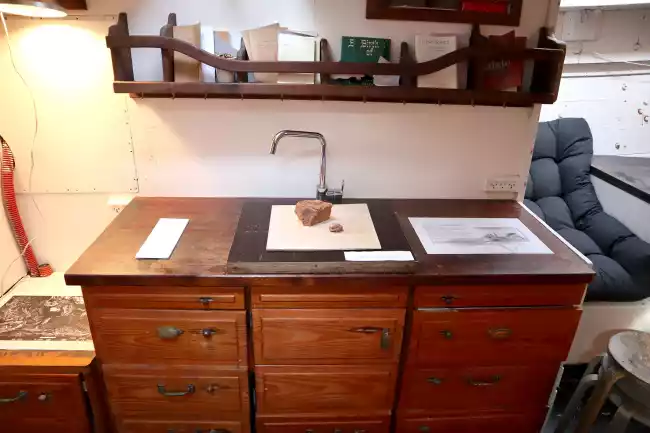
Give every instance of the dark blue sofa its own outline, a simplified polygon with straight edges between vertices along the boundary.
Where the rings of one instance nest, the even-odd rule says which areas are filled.
[[[590,169],[593,152],[593,139],[587,121],[577,118],[567,118],[540,123],[532,158],[532,162],[525,194],[525,204],[578,250],[593,262],[596,275],[587,292],[586,301],[635,301],[650,297],[650,245],[637,237],[621,223],[603,211],[590,178]]]

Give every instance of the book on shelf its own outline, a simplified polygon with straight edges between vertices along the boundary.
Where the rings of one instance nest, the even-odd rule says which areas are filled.
[[[390,39],[366,37],[361,37],[343,36],[341,42],[341,62],[368,63],[378,63],[382,57],[386,61],[390,61],[391,55],[391,43]],[[346,79],[361,80],[361,84],[372,84],[372,78],[367,78],[362,75],[356,75],[336,74],[331,77],[335,79]]]
[[[430,61],[457,50],[458,48],[458,37],[454,35],[416,35],[415,40],[415,60],[419,63]],[[456,64],[431,74],[418,77],[418,87],[427,88],[443,88],[454,89],[458,88],[458,65]]]

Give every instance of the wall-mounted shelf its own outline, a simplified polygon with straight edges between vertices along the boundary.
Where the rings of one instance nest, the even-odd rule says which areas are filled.
[[[248,61],[245,50],[241,50],[237,60],[221,58],[180,40],[167,36],[133,36],[129,34],[126,14],[120,14],[119,21],[108,30],[107,45],[111,50],[115,80],[114,89],[116,93],[128,93],[135,97],[182,98],[222,98],[291,99],[440,104],[479,105],[511,107],[524,107],[536,104],[550,104],[556,101],[565,53],[565,45],[548,36],[542,28],[538,48],[505,48],[488,44],[475,28],[472,45],[427,62],[417,63],[412,59],[408,44],[402,43],[400,63],[348,63],[332,61],[327,40],[321,40],[321,62],[270,62]],[[522,60],[534,67],[530,92],[495,91],[481,88],[482,74],[489,62],[496,60]],[[174,52],[182,53],[202,63],[218,69],[234,72],[238,82],[232,83],[174,82]],[[437,72],[455,64],[466,62],[473,72],[467,90],[417,88],[417,77]],[[131,54],[131,48],[153,48],[161,50],[164,82],[135,82]],[[319,74],[321,84],[271,84],[246,82],[250,72],[305,73]],[[388,87],[333,84],[330,79],[331,74],[385,75],[400,76],[400,85]],[[171,14],[168,23],[161,30],[161,35],[170,34],[169,30],[176,22],[175,14]]]

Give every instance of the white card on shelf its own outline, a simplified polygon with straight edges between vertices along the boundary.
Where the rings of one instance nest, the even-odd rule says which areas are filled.
[[[188,223],[190,219],[161,218],[154,227],[152,231],[136,254],[136,259],[169,259]]]
[[[414,261],[414,257],[410,251],[344,251],[345,261],[371,262],[378,261]]]

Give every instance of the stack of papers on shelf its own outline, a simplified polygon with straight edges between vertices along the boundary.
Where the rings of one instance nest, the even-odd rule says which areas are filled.
[[[415,59],[419,63],[430,61],[457,50],[458,46],[457,36],[417,35],[415,39]],[[418,87],[429,88],[445,88],[454,89],[458,88],[458,69],[457,64],[428,75],[418,77]]]
[[[317,60],[316,43],[316,37],[302,33],[291,32],[287,30],[281,32],[278,36],[278,57],[279,61],[305,61],[312,62]],[[315,73],[282,73],[278,75],[278,83],[289,84],[315,84]]]

